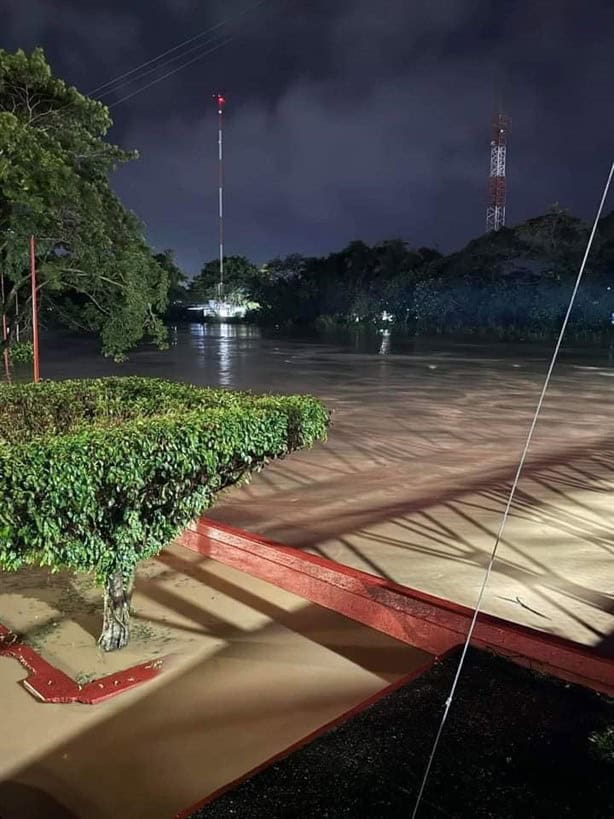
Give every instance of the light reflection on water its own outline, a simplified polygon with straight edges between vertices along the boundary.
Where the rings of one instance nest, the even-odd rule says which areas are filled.
[[[329,443],[265,472],[256,490],[221,500],[214,513],[218,519],[292,545],[316,549],[322,556],[472,605],[483,571],[483,557],[492,546],[493,515],[503,503],[544,379],[553,346],[465,344],[447,340],[400,339],[394,334],[369,336],[272,337],[244,324],[179,326],[168,352],[142,347],[121,366],[101,357],[96,344],[82,339],[43,339],[41,367],[43,378],[90,377],[133,374],[261,392],[310,393],[322,398],[333,413]],[[614,459],[611,432],[614,427],[614,381],[603,350],[567,351],[555,371],[532,448],[537,465],[524,477],[514,518],[517,533],[503,542],[502,600],[509,597],[509,583],[526,601],[535,595],[568,637],[594,640],[596,635],[574,625],[577,612],[609,634],[612,599],[601,567],[612,557],[608,512]],[[584,556],[595,552],[596,580],[582,581],[578,555]],[[587,490],[599,489],[594,506],[587,505]],[[509,602],[491,612],[509,617]],[[20,378],[29,378],[30,368],[20,368]],[[570,495],[583,492],[577,504]]]
[[[49,379],[98,377],[112,375],[141,375],[215,386],[262,391],[333,393],[348,387],[364,390],[366,396],[424,383],[430,391],[436,387],[433,379],[445,378],[445,388],[467,389],[468,381],[508,382],[523,373],[536,379],[544,375],[551,349],[547,346],[466,344],[452,341],[405,338],[390,334],[344,333],[300,338],[262,333],[258,327],[244,324],[198,324],[170,328],[170,350],[161,351],[145,346],[130,354],[127,363],[118,365],[100,355],[96,341],[79,338],[45,337],[41,344],[41,377]],[[573,370],[579,375],[584,367],[598,367],[591,372],[596,376],[610,375],[612,371],[603,360],[603,351],[593,350],[576,354],[564,354],[557,372]],[[17,366],[13,372],[13,381],[30,380],[32,366]]]
[[[187,340],[183,334],[184,346],[186,339],[194,355],[195,364],[213,374],[212,370],[216,372],[218,385],[227,387],[236,386],[235,381],[239,374],[238,370],[245,364],[246,357],[256,352],[260,346],[261,334],[257,327],[240,324],[194,324],[189,327]]]

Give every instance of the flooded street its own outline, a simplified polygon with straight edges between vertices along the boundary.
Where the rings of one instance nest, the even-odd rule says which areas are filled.
[[[132,373],[256,391],[309,392],[323,399],[334,414],[328,444],[268,467],[249,487],[229,491],[211,512],[213,518],[325,556],[360,569],[471,606],[475,599],[547,366],[550,349],[519,345],[475,345],[392,338],[387,356],[378,354],[381,338],[356,334],[338,342],[265,338],[257,328],[239,325],[194,325],[180,329],[169,352],[141,351],[120,367],[78,343],[73,349],[49,346],[42,358],[43,377],[57,378]],[[483,607],[492,613],[592,645],[610,646],[614,629],[614,550],[612,504],[614,423],[614,373],[603,350],[586,353],[565,349],[554,375]]]
[[[134,604],[134,644],[109,656],[96,650],[91,628],[79,615],[57,629],[43,649],[45,658],[74,675],[76,668],[91,668],[97,676],[130,665],[160,647],[173,657],[159,678],[97,705],[41,704],[19,685],[25,671],[14,660],[0,659],[0,690],[2,694],[5,738],[0,749],[0,815],[4,819],[167,819],[341,715],[421,665],[429,658],[421,651],[257,579],[175,546],[139,567]],[[40,588],[23,590],[29,609],[42,603]],[[56,607],[52,590],[44,586],[48,612]],[[10,600],[0,593],[0,612],[13,611]],[[147,640],[141,640],[137,629],[148,628]]]
[[[139,567],[134,600],[134,639],[129,649],[106,656],[94,646],[100,618],[100,593],[86,578],[29,569],[4,577],[0,596],[1,622],[32,637],[45,658],[75,678],[96,678],[152,657],[175,655],[160,678],[97,706],[41,705],[19,685],[25,671],[12,660],[0,661],[0,684],[5,702],[6,742],[0,754],[0,812],[1,816],[62,817],[167,819],[426,662],[422,652],[271,585],[176,546]],[[264,338],[255,327],[194,325],[179,332],[170,351],[140,350],[122,367],[100,357],[94,347],[80,342],[43,344],[42,371],[44,379],[136,374],[256,391],[309,392],[321,397],[333,412],[329,442],[268,466],[249,486],[228,490],[210,513],[210,517],[450,600],[473,606],[547,366],[548,350],[406,341],[380,356],[377,336],[342,342]],[[603,359],[568,353],[556,371],[484,602],[485,611],[614,653],[614,550],[612,505],[614,436],[613,371]]]

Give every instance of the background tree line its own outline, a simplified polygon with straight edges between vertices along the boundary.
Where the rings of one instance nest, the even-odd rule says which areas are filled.
[[[413,248],[401,239],[383,241],[371,246],[356,240],[342,250],[323,257],[307,257],[296,254],[272,260],[259,268],[241,256],[226,259],[226,298],[259,303],[259,310],[250,314],[253,321],[280,326],[300,325],[337,326],[360,323],[381,325],[383,312],[392,317],[392,325],[420,334],[494,337],[507,340],[551,338],[559,330],[588,237],[590,226],[555,204],[543,215],[514,227],[481,236],[459,251],[445,256],[430,248]],[[614,310],[614,213],[601,220],[585,276],[568,330],[575,339],[595,340],[610,332],[609,314]],[[218,261],[209,262],[184,292],[184,299],[195,301],[215,297],[218,278]]]
[[[104,353],[119,359],[144,338],[164,347],[167,339],[163,320],[186,318],[185,305],[217,298],[218,259],[205,263],[200,273],[190,281],[176,264],[171,250],[155,254],[147,244],[142,224],[114,195],[109,180],[117,166],[138,157],[106,141],[112,122],[107,108],[54,77],[42,51],[10,53],[0,50],[0,269],[5,285],[0,307],[7,324],[9,345],[15,340],[18,315],[22,331],[30,312],[28,239],[36,235],[39,299],[43,321],[98,335]],[[544,339],[556,334],[565,311],[574,278],[588,238],[589,225],[555,205],[546,214],[498,232],[481,236],[449,256],[396,238],[371,245],[356,240],[341,250],[318,258],[293,254],[258,266],[242,255],[225,258],[224,299],[253,309],[248,317],[261,323],[282,326],[379,324],[385,312],[392,317],[392,326],[423,334],[496,337],[503,339]],[[614,216],[602,219],[569,330],[572,338],[598,339],[610,330],[609,317],[613,310]]]

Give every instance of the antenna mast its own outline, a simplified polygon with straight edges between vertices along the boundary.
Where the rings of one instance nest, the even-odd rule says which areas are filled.
[[[491,128],[490,155],[490,167],[488,191],[488,202],[486,214],[486,232],[496,231],[505,226],[506,204],[506,167],[507,135],[510,124],[509,118],[500,111],[493,118]]]
[[[223,299],[224,279],[224,249],[223,244],[224,240],[223,223],[223,111],[226,100],[222,94],[218,93],[213,96],[217,106],[218,120],[218,205],[219,227],[219,268],[218,299],[221,303]]]

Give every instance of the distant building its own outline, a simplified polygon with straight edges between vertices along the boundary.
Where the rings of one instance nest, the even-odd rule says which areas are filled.
[[[234,318],[244,318],[248,310],[252,310],[257,309],[259,305],[255,303],[248,303],[238,304],[227,302],[222,302],[212,299],[204,303],[191,305],[188,310],[197,313],[203,318],[215,318],[219,319]]]

